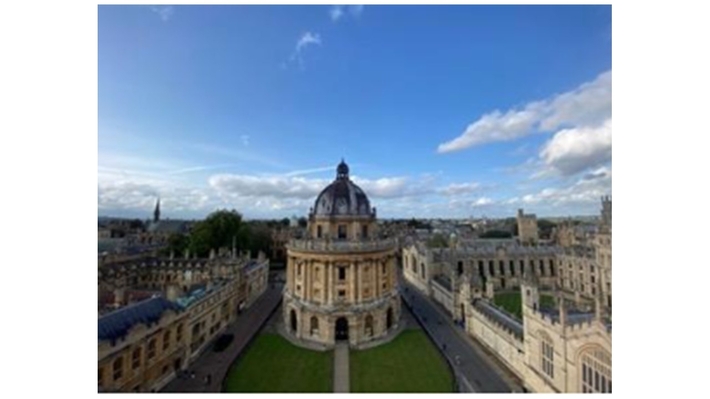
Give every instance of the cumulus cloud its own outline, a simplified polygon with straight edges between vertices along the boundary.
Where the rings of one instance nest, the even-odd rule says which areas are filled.
[[[572,175],[592,167],[598,166],[611,160],[612,135],[611,130],[611,119],[607,119],[601,126],[593,128],[589,127],[584,127],[562,130],[556,133],[551,140],[546,143],[541,152],[540,156],[546,165],[566,176]]]
[[[459,137],[439,145],[437,151],[443,153],[458,151],[474,146],[497,141],[510,141],[537,132],[551,132],[559,128],[583,126],[596,127],[611,118],[611,70],[599,75],[594,81],[585,83],[571,91],[557,95],[549,99],[531,102],[519,109],[513,109],[503,112],[496,110],[484,115],[469,125]]]
[[[323,179],[308,179],[300,177],[272,176],[263,177],[259,176],[243,175],[229,175],[224,174],[213,176],[209,178],[209,185],[219,192],[246,197],[300,198],[305,199],[310,198],[316,195],[330,182]]]
[[[506,201],[507,204],[528,205],[540,205],[548,209],[560,209],[583,205],[592,205],[597,203],[602,196],[610,195],[612,174],[611,170],[606,167],[601,167],[578,180],[572,184],[564,187],[551,187],[545,188],[537,192],[511,198]]]
[[[489,198],[485,197],[481,197],[474,201],[472,205],[475,207],[477,207],[489,205],[493,204],[493,200]]]

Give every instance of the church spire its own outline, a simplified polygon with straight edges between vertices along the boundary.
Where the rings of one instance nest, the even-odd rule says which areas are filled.
[[[156,223],[159,221],[160,217],[160,198],[158,198],[156,204],[154,212],[154,217],[153,222]]]

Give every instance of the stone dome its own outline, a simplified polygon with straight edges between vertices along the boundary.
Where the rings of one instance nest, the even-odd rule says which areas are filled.
[[[337,168],[336,179],[319,194],[315,202],[314,211],[315,216],[371,216],[372,213],[369,201],[364,191],[349,179],[349,168],[343,159]]]

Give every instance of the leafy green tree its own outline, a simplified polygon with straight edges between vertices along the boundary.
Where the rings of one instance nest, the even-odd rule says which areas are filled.
[[[204,257],[209,255],[210,250],[226,247],[231,247],[234,239],[237,249],[246,249],[248,244],[249,234],[242,220],[242,215],[235,210],[219,210],[211,214],[204,220],[195,225],[190,236],[190,251],[200,257]]]
[[[284,227],[288,227],[290,223],[290,222],[288,218],[283,218],[282,220],[281,218],[280,224]]]
[[[302,217],[298,219],[298,223],[299,227],[304,228],[308,227],[307,226],[307,219],[304,217]]]
[[[190,239],[185,235],[181,233],[172,233],[168,238],[167,247],[163,249],[163,254],[168,255],[172,252],[176,256],[181,256],[190,244]]]

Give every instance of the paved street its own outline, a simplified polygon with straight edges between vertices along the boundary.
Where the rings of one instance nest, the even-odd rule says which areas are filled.
[[[228,347],[221,352],[214,352],[209,346],[200,357],[190,365],[188,370],[195,373],[195,378],[186,377],[182,378],[176,378],[163,388],[162,392],[222,392],[222,382],[230,366],[252,338],[260,329],[262,325],[281,301],[283,284],[270,285],[266,291],[254,304],[239,315],[235,323],[226,330],[223,334],[233,334],[234,338]],[[206,376],[210,376],[210,383],[205,382]]]
[[[489,354],[485,353],[485,349],[478,343],[466,334],[462,327],[455,325],[448,314],[441,307],[404,280],[401,275],[402,298],[404,302],[410,304],[415,314],[440,348],[445,344],[447,348],[443,351],[452,365],[460,383],[462,392],[486,392],[499,393],[522,392],[522,388],[517,378],[501,364]],[[404,287],[408,288],[405,293]]]

